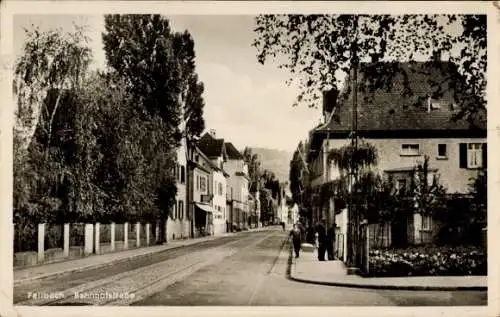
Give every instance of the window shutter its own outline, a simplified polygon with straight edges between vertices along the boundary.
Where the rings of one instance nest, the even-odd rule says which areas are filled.
[[[487,168],[487,143],[483,143],[482,146],[482,155],[483,167],[486,168]]]
[[[459,154],[460,168],[467,168],[467,144],[465,143],[460,143],[459,146]]]

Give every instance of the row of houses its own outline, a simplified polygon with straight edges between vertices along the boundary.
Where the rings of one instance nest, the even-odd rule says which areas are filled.
[[[167,241],[211,235],[217,235],[236,230],[244,230],[258,225],[260,212],[258,204],[258,199],[250,195],[248,168],[243,156],[231,142],[227,142],[222,138],[217,138],[215,130],[211,130],[203,135],[198,141],[190,144],[183,138],[177,152],[178,161],[175,173],[177,181],[177,190],[176,203],[173,207],[166,225]]]
[[[467,195],[471,190],[470,183],[487,164],[487,142],[486,113],[480,114],[472,120],[454,119],[458,109],[450,81],[455,78],[448,73],[453,71],[447,62],[437,66],[426,63],[400,64],[400,74],[396,76],[392,85],[378,89],[370,98],[364,98],[367,94],[361,91],[358,93],[357,132],[360,140],[371,144],[377,149],[378,157],[377,165],[373,167],[374,171],[387,179],[392,179],[397,189],[403,189],[409,185],[415,167],[422,164],[425,156],[429,157],[429,180],[438,175],[440,182],[449,194]],[[324,92],[323,113],[323,123],[311,131],[308,140],[309,145],[304,156],[308,166],[307,175],[312,187],[338,179],[340,171],[328,158],[328,154],[332,149],[339,148],[350,143],[353,129],[353,98],[351,90],[335,91]],[[411,216],[403,216],[392,223],[385,237],[388,245],[395,241],[406,243],[423,243],[431,241],[438,231],[439,223],[430,215],[415,214]],[[335,204],[335,199],[331,199],[327,208],[317,207],[310,211],[313,223],[325,219],[329,225],[335,223],[340,233],[345,237],[347,232],[348,219],[347,208]],[[444,83],[444,92],[438,97],[432,95],[431,81]],[[410,98],[405,97],[403,81],[407,81],[415,94]],[[409,99],[424,101],[418,106],[408,103]],[[343,245],[343,250],[347,249],[347,242],[344,238]],[[351,84],[348,78],[346,87]]]

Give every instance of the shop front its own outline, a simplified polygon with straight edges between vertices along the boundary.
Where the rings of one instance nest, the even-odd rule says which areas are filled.
[[[206,236],[214,234],[213,219],[213,207],[208,204],[195,202],[195,226],[196,236]]]

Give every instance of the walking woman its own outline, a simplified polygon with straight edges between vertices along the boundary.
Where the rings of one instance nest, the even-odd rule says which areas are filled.
[[[301,246],[301,232],[297,224],[294,224],[293,228],[290,233],[291,238],[292,236],[292,241],[295,253],[295,257],[298,259]]]

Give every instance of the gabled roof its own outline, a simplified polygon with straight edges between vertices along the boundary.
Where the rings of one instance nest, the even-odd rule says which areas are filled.
[[[440,63],[436,65],[420,62],[411,63],[382,63],[364,66],[364,70],[375,65],[377,71],[393,71],[397,74],[393,82],[386,86],[376,89],[372,96],[361,87],[358,96],[358,130],[429,130],[470,129],[470,124],[464,120],[453,121],[451,117],[459,111],[452,108],[453,102],[453,75],[458,73],[451,63]],[[344,102],[340,103],[326,128],[335,131],[351,131],[353,114],[352,107],[352,96],[350,92]],[[439,101],[441,108],[428,110],[427,105],[428,97],[436,91],[431,82],[441,83],[442,96],[433,101]],[[481,128],[486,129],[486,116],[476,119],[475,124]],[[403,81],[408,81],[411,91],[411,95],[405,95]],[[360,79],[363,79],[363,69],[360,69]]]
[[[358,91],[357,105],[358,109],[358,136],[363,137],[383,137],[389,135],[407,135],[427,137],[451,135],[458,132],[466,136],[473,133],[486,136],[486,113],[479,113],[474,119],[473,124],[463,119],[454,120],[454,116],[459,112],[454,107],[453,89],[459,89],[455,82],[459,76],[454,65],[447,62],[436,63],[422,62],[411,63],[389,63],[365,64],[360,66],[359,83],[362,83],[366,73],[370,72],[370,78],[378,78],[377,72],[383,73],[392,72],[396,75],[392,81],[368,93],[361,85]],[[311,131],[311,148],[317,148],[323,139],[328,134],[330,138],[347,138],[352,130],[353,114],[353,107],[352,92],[346,88],[344,95],[337,104],[329,121]],[[429,101],[439,103],[440,109],[428,109],[429,96],[434,97]],[[436,91],[436,83],[440,83],[441,96],[432,96]],[[411,90],[409,95],[404,87],[406,81]]]
[[[202,152],[206,155],[211,158],[216,157],[224,157],[224,151],[225,153],[224,144],[224,139],[217,139],[215,138],[207,132],[200,139],[198,143],[198,146]]]
[[[229,159],[241,160],[244,158],[243,156],[236,148],[232,143],[228,142],[226,142],[225,145],[226,152]]]

